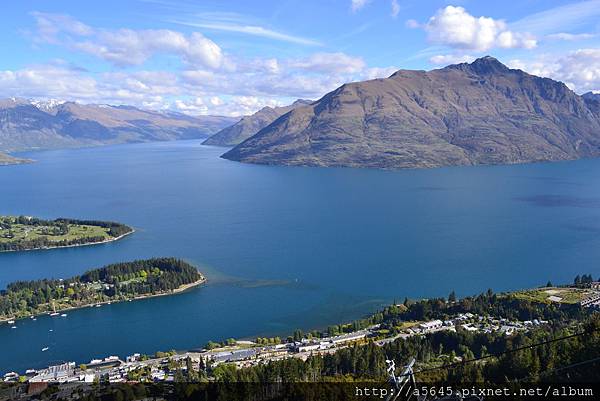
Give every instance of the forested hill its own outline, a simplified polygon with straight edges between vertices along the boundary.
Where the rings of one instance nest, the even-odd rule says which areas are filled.
[[[65,280],[49,279],[30,281],[19,281],[9,284],[5,290],[0,292],[0,320],[23,317],[106,302],[127,300],[140,297],[167,294],[205,281],[204,276],[191,264],[175,258],[155,258],[108,265]]]

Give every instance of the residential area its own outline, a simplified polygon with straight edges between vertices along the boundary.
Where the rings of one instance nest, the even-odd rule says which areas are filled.
[[[177,381],[176,374],[184,373],[190,368],[198,371],[213,368],[223,363],[233,364],[239,368],[248,367],[284,358],[300,358],[305,360],[311,355],[332,353],[349,346],[365,344],[371,341],[380,346],[398,339],[406,339],[413,336],[421,336],[439,331],[447,330],[452,331],[463,330],[486,333],[499,332],[507,336],[512,335],[519,331],[524,331],[549,322],[539,319],[528,321],[511,321],[500,317],[482,316],[469,313],[460,313],[445,321],[435,320],[420,322],[410,322],[402,332],[392,335],[381,335],[388,330],[382,330],[378,324],[365,329],[339,335],[319,338],[303,338],[299,341],[268,345],[260,345],[253,341],[236,341],[234,344],[210,350],[205,349],[178,353],[159,353],[153,358],[138,353],[128,356],[124,360],[117,356],[111,356],[92,360],[86,364],[78,365],[74,362],[68,362],[37,370],[31,369],[22,374],[14,372],[6,373],[3,377],[4,382],[16,382],[39,383],[33,388],[41,392],[45,387],[42,383],[100,383]]]

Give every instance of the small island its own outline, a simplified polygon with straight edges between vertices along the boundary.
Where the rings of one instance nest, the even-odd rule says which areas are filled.
[[[99,306],[104,303],[124,301],[178,293],[203,283],[207,280],[193,265],[175,258],[154,258],[114,264],[85,272],[81,275],[66,279],[44,279],[32,281],[19,281],[8,284],[6,290],[0,291],[0,321],[8,321],[48,313],[55,316],[66,310],[80,308],[87,306]]]
[[[135,231],[131,227],[114,222],[60,218],[53,220],[45,220],[28,216],[0,216],[0,252],[36,250],[99,244],[118,240]]]

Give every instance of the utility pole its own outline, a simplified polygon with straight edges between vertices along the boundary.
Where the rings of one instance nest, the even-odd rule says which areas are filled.
[[[413,367],[415,363],[415,358],[412,358],[408,365],[405,366],[401,375],[396,377],[395,372],[396,368],[394,359],[386,359],[387,370],[389,381],[394,387],[394,392],[387,397],[386,401],[395,401],[402,395],[404,395],[403,399],[409,400],[413,397],[413,392],[416,388],[416,380],[415,382]],[[418,396],[416,398],[417,401],[424,401],[425,399]]]
[[[393,385],[393,391],[386,399],[386,401],[394,401],[399,399],[409,401],[413,400],[418,401],[429,401],[426,394],[421,395],[414,391],[418,390],[414,374],[413,367],[415,363],[415,358],[412,358],[410,362],[405,366],[401,375],[396,377],[395,372],[396,368],[394,359],[386,359],[388,378],[389,382]],[[464,400],[483,401],[483,398],[476,396],[464,396],[459,392],[454,395],[448,395],[438,399],[438,397],[430,399],[430,401],[459,401]]]

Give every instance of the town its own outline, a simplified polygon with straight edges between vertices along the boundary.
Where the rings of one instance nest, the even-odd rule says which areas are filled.
[[[401,332],[392,336],[383,334],[387,330],[381,330],[379,325],[373,325],[367,328],[339,335],[319,338],[305,337],[296,341],[274,344],[262,345],[255,341],[229,341],[227,345],[212,349],[193,350],[179,353],[171,352],[166,353],[158,352],[153,358],[136,353],[127,357],[123,360],[117,356],[95,359],[86,364],[78,365],[74,362],[68,362],[38,370],[34,369],[27,370],[23,375],[12,371],[3,376],[3,382],[37,383],[34,387],[37,391],[42,391],[51,383],[111,383],[134,382],[172,382],[177,380],[177,374],[185,373],[190,368],[198,371],[213,368],[224,363],[234,364],[239,369],[286,358],[300,358],[305,361],[310,355],[333,353],[348,346],[367,344],[370,340],[379,346],[400,339],[406,339],[413,336],[421,336],[443,330],[455,331],[460,330],[489,333],[494,332],[510,336],[520,331],[524,331],[549,322],[539,319],[528,321],[513,321],[499,317],[484,316],[467,313],[460,313],[447,320],[434,320],[422,322],[412,322]]]

